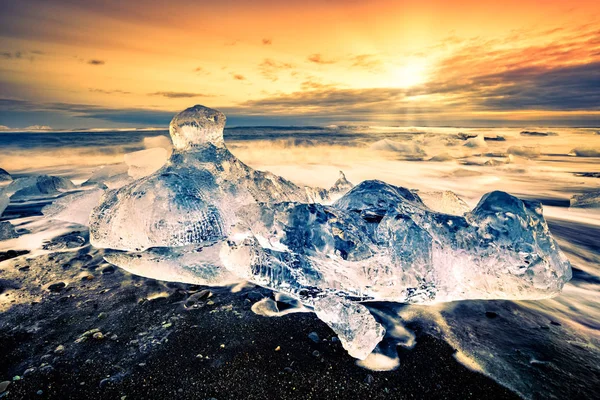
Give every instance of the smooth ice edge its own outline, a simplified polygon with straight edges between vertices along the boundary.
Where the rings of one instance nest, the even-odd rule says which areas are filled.
[[[175,150],[167,164],[155,173],[108,193],[91,217],[91,241],[94,246],[120,250],[107,256],[108,261],[138,274],[168,280],[195,282],[206,270],[196,270],[197,276],[182,268],[180,249],[208,244],[221,248],[218,258],[198,256],[198,262],[209,269],[220,264],[232,275],[296,297],[309,306],[343,338],[344,347],[354,356],[365,357],[383,337],[380,327],[357,300],[386,300],[425,304],[469,298],[543,298],[557,294],[570,276],[570,265],[551,237],[541,214],[541,205],[522,201],[502,192],[487,194],[475,209],[464,216],[454,216],[432,211],[411,191],[376,181],[363,182],[329,207],[317,204],[304,204],[314,196],[324,197],[320,191],[303,189],[273,174],[253,170],[241,162],[227,150],[222,138],[223,119],[218,111],[196,105],[175,117],[169,126]],[[481,280],[478,268],[482,265],[493,269]],[[534,229],[535,235],[524,235],[528,242],[521,236]],[[463,249],[470,243],[476,244],[475,248]],[[480,255],[479,245],[487,246]],[[461,265],[460,274],[452,269]],[[218,276],[211,284],[220,284]],[[363,334],[355,334],[365,327]]]
[[[335,296],[330,296],[316,300],[314,304],[314,310],[318,318],[331,327],[333,331],[337,334],[344,348],[351,356],[360,360],[364,360],[374,349],[383,338],[385,334],[385,328],[375,320],[366,307],[360,304]]]

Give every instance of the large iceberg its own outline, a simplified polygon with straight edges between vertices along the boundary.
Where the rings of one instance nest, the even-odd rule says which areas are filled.
[[[442,194],[430,195],[425,204],[416,192],[379,181],[365,181],[354,187],[342,176],[330,190],[300,187],[271,173],[253,170],[229,152],[223,139],[225,117],[221,112],[197,105],[177,115],[169,125],[174,151],[166,164],[157,171],[115,190],[108,190],[90,216],[91,244],[107,249],[106,260],[133,273],[159,279],[209,285],[225,285],[242,279],[293,296],[309,307],[337,333],[343,345],[352,356],[364,360],[386,333],[362,303],[366,301],[390,301],[423,304],[469,299],[542,299],[558,294],[571,275],[570,264],[550,234],[539,203],[521,200],[503,192],[488,193],[472,211],[456,195]]]

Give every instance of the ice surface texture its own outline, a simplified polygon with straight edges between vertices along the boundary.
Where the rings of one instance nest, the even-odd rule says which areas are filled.
[[[104,191],[98,187],[90,190],[81,191],[69,194],[58,199],[43,208],[42,211],[45,216],[52,219],[76,223],[87,226],[89,222],[90,211],[99,203]]]
[[[408,190],[376,181],[364,181],[331,206],[292,203],[262,204],[246,208],[244,220],[230,237],[222,254],[222,259],[226,267],[246,279],[299,297],[304,303],[309,304],[317,297],[334,294],[338,296],[363,300],[382,300],[423,304],[468,299],[539,299],[556,295],[570,278],[570,265],[550,235],[542,216],[540,203],[523,201],[502,192],[493,192],[485,196],[474,210],[461,217],[434,212],[426,207],[417,196]]]
[[[521,200],[503,192],[488,193],[472,211],[453,193],[427,193],[425,204],[415,192],[378,181],[365,181],[355,187],[342,175],[331,189],[303,188],[271,173],[252,170],[228,151],[223,140],[224,115],[216,110],[196,106],[182,112],[171,121],[170,132],[175,149],[167,163],[154,173],[107,192],[90,217],[91,242],[94,246],[108,249],[107,260],[134,273],[158,279],[212,285],[223,285],[242,279],[291,295],[310,307],[337,333],[344,346],[353,357],[364,359],[383,337],[385,330],[360,302],[374,300],[425,304],[466,299],[539,299],[556,295],[571,276],[570,264],[550,234],[539,203]],[[317,204],[330,202],[334,198],[339,198],[331,205]]]

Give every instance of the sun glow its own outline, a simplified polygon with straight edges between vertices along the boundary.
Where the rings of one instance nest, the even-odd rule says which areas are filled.
[[[427,64],[423,59],[418,61],[412,61],[397,68],[393,71],[390,83],[395,87],[406,88],[416,86],[425,83],[427,80]]]

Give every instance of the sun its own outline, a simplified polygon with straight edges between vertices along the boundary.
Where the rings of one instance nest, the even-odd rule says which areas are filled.
[[[427,62],[423,60],[413,60],[397,67],[392,71],[391,83],[394,87],[405,88],[416,86],[425,83],[427,79]]]

